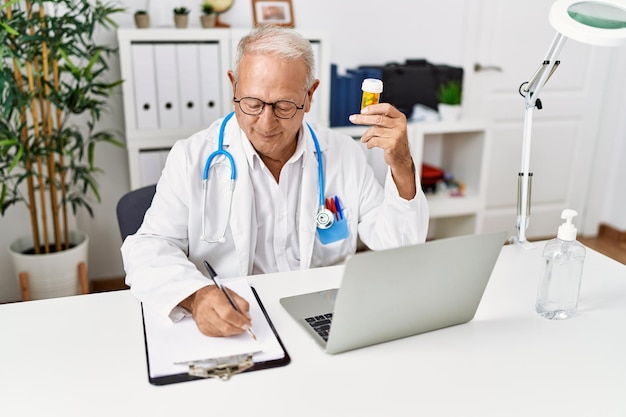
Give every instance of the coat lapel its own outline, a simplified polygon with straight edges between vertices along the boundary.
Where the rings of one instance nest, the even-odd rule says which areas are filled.
[[[315,219],[319,204],[319,190],[317,154],[315,148],[312,137],[307,126],[303,125],[304,132],[303,137],[306,144],[306,151],[304,156],[301,192],[299,227],[300,261],[300,269],[306,269],[310,268],[313,250],[317,231]]]
[[[255,216],[254,195],[249,175],[249,168],[241,142],[243,137],[241,131],[236,123],[229,123],[225,134],[224,143],[233,157],[237,168],[236,181],[233,196],[233,204],[229,223],[235,246],[239,272],[241,276],[251,275],[257,236],[257,224]],[[227,182],[224,189],[231,186]]]

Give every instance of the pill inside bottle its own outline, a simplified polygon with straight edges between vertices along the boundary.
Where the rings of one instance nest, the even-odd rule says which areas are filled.
[[[362,83],[362,95],[361,110],[365,107],[370,105],[379,103],[380,95],[383,90],[383,84],[382,80],[371,78],[365,78]]]

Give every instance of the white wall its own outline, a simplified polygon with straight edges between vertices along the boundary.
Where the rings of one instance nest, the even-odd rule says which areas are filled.
[[[626,192],[624,192],[626,180],[626,140],[626,118],[622,115],[620,118],[622,123],[614,137],[615,149],[612,160],[610,162],[613,169],[608,178],[609,182],[607,187],[606,204],[608,211],[605,216],[601,216],[601,221],[609,224],[623,231],[626,230]],[[622,94],[622,100],[626,99],[626,94]]]
[[[372,1],[352,0],[292,0],[296,27],[303,29],[327,30],[331,34],[332,42],[331,54],[332,62],[344,67],[404,60],[413,57],[426,57],[435,63],[461,64],[466,0],[440,0],[436,1],[418,0],[387,0],[381,5]],[[190,27],[199,27],[199,0],[151,0],[149,11],[160,5],[163,16],[153,17],[156,12],[151,12],[153,26],[163,22],[172,27],[171,8],[182,4],[191,10],[189,17]],[[237,28],[251,28],[253,22],[251,0],[237,0],[231,9],[222,15],[222,20]],[[146,0],[125,0],[129,13],[118,21],[122,27],[133,27],[131,12],[139,8],[146,8]]]
[[[582,232],[588,235],[596,234],[599,223],[605,223],[622,230],[626,230],[626,195],[624,191],[626,179],[626,121],[623,112],[626,101],[626,91],[623,82],[626,71],[626,47],[612,50],[612,63],[604,94],[604,105],[602,109],[589,109],[589,111],[601,111],[600,125],[597,134],[593,170],[590,184],[587,215]]]
[[[609,157],[606,161],[599,160],[597,165],[599,169],[605,161],[609,167],[605,183],[597,185],[600,191],[604,189],[605,197],[598,200],[604,202],[603,207],[606,209],[600,212],[599,219],[621,230],[626,230],[626,184],[626,116],[615,109],[623,109],[626,101],[626,88],[614,88],[618,80],[622,80],[626,71],[626,48],[622,48],[615,52],[615,64],[612,68],[612,80],[617,81],[608,83],[607,92],[607,110],[604,129],[602,132],[608,143]]]
[[[464,62],[464,34],[466,30],[465,8],[468,0],[440,0],[435,2],[427,0],[388,0],[381,4],[363,0],[293,0],[296,28],[326,30],[331,34],[331,61],[343,69],[363,64],[382,64],[394,61],[401,62],[408,58],[425,58],[432,62],[459,65]],[[90,235],[89,270],[90,279],[123,276],[123,270],[119,252],[120,240],[115,213],[115,206],[119,198],[129,190],[128,168],[125,150],[102,144],[97,153],[97,161],[106,173],[99,178],[103,203],[94,205],[94,220],[83,212],[78,219],[79,227]],[[607,136],[600,141],[605,150],[596,154],[596,165],[607,171],[602,177],[603,188],[595,187],[596,203],[590,216],[593,220],[586,230],[596,231],[598,222],[604,221],[626,230],[626,195],[620,192],[626,175],[626,165],[619,162],[626,160],[626,123],[617,115],[605,114],[603,135]],[[137,9],[149,8],[155,24],[161,22],[171,25],[171,9],[184,4],[192,10],[190,17],[191,26],[198,27],[200,0],[153,0],[148,8],[145,0],[127,0],[120,3],[128,7],[128,12],[117,19],[120,27],[133,27],[132,13]],[[1,219],[0,247],[5,247],[18,236],[28,233],[27,217],[15,208]],[[6,249],[0,252],[0,302],[15,301],[21,297]],[[237,0],[230,11],[223,14],[222,20],[237,28],[248,28],[252,26],[252,1]],[[104,125],[124,131],[121,97],[116,97],[112,100],[110,113],[105,116]],[[617,81],[618,75],[626,72],[626,53],[615,55],[622,71],[613,70],[612,75]],[[610,100],[624,100],[626,92],[606,90],[611,93]],[[115,32],[99,34],[106,42],[115,43]],[[110,77],[119,77],[119,64],[115,58],[111,63],[114,70]],[[594,178],[593,184],[600,182]]]

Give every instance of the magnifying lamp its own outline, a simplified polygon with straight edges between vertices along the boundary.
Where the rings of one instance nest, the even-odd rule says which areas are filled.
[[[560,63],[557,59],[567,38],[588,44],[600,46],[618,46],[626,44],[626,0],[600,0],[592,1],[570,0],[557,0],[551,7],[549,18],[550,23],[557,33],[549,48],[545,59],[529,81],[524,83],[520,87],[520,93],[525,99],[525,111],[521,167],[518,179],[517,234],[512,240],[516,243],[526,247],[534,246],[527,241],[526,234],[530,213],[530,201],[532,174],[529,170],[530,164],[530,156],[532,121],[534,109],[541,109],[542,105],[539,94]]]

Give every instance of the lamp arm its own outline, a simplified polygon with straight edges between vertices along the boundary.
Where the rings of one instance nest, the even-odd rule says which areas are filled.
[[[541,108],[541,104],[538,97],[543,88],[560,63],[557,58],[560,53],[566,39],[562,34],[557,32],[557,33],[550,46],[546,57],[538,69],[526,85],[520,88],[520,92],[525,98],[525,112],[522,151],[521,166],[518,181],[518,215],[516,228],[517,230],[517,235],[514,241],[525,246],[533,246],[527,244],[526,232],[530,211],[530,183],[531,179],[530,166],[530,155],[533,111],[535,107]]]
[[[540,66],[529,81],[528,81],[520,92],[527,98],[527,102],[532,102],[531,99],[538,96],[540,92],[561,62],[556,59],[560,53],[567,38],[558,32],[552,42],[544,60]]]

